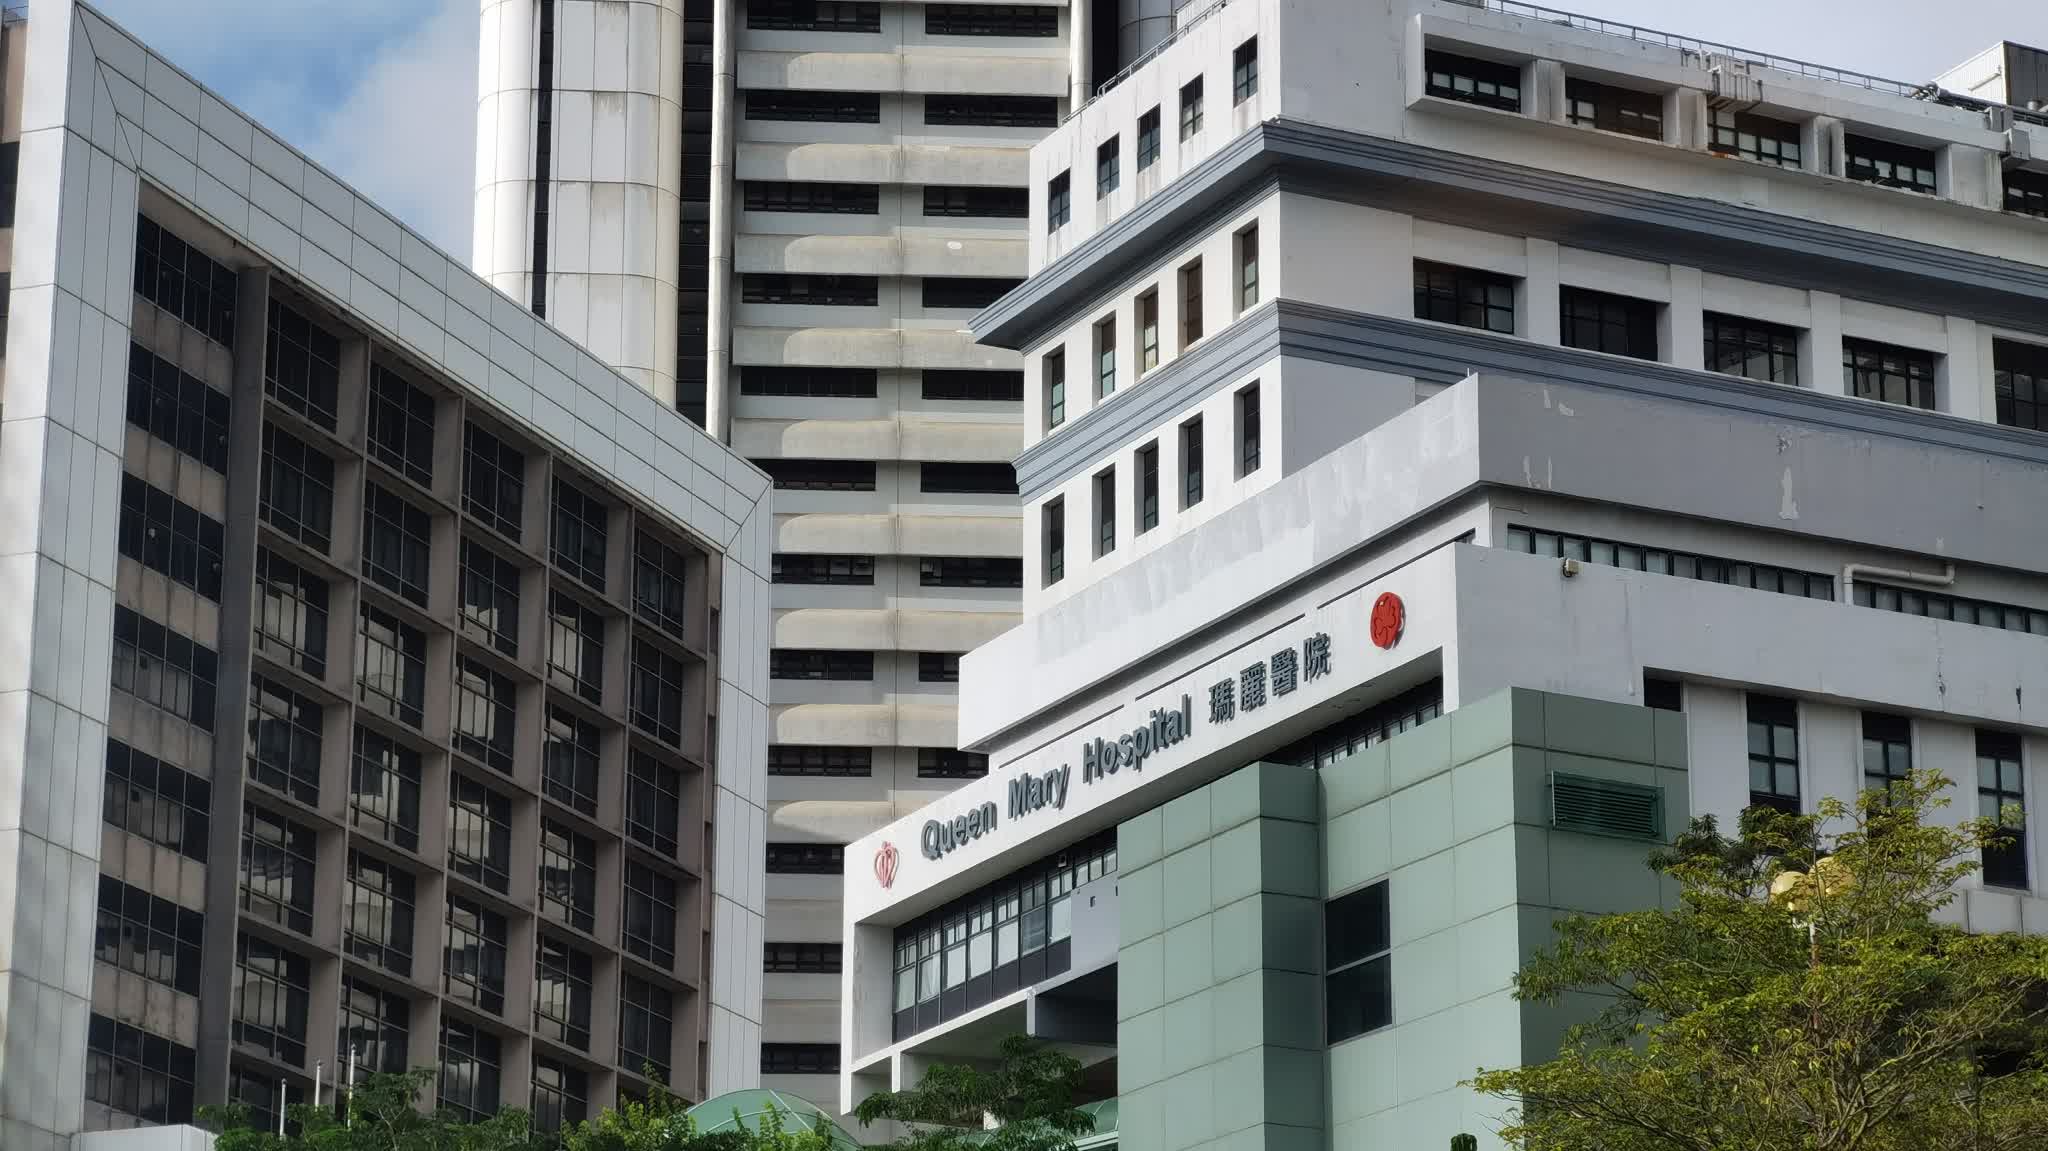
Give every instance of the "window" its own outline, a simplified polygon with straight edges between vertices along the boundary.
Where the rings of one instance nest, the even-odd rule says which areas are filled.
[[[1179,139],[1185,143],[1201,130],[1203,122],[1203,78],[1198,76],[1180,89],[1179,98]]]
[[[768,1043],[761,1044],[761,1070],[763,1074],[795,1074],[814,1075],[837,1074],[840,1068],[840,1050],[837,1044],[799,1043]]]
[[[497,1036],[444,1014],[441,1026],[437,1104],[452,1111],[465,1123],[480,1123],[497,1113],[500,1103],[501,1044]]]
[[[1391,933],[1387,882],[1383,881],[1328,901],[1325,906],[1326,974],[1326,1042],[1336,1043],[1385,1026],[1393,1021],[1390,971]]]
[[[1258,58],[1257,41],[1255,37],[1242,42],[1233,52],[1233,104],[1240,104],[1258,92]]]
[[[254,628],[256,649],[316,678],[324,678],[328,639],[329,585],[301,567],[277,556],[266,548],[258,548],[255,578],[256,603]]]
[[[678,638],[685,636],[688,607],[686,588],[688,561],[682,552],[670,547],[654,536],[643,531],[635,536],[635,607],[639,617]]]
[[[255,782],[311,806],[318,806],[322,734],[322,714],[318,703],[258,674],[251,679],[248,726],[249,777]]]
[[[920,682],[958,683],[960,655],[951,653],[920,652],[918,656],[919,663],[918,678]]]
[[[606,565],[608,534],[608,510],[604,503],[557,477],[553,486],[554,506],[552,544],[552,557],[555,565],[593,590],[602,593],[606,587]]]
[[[1884,186],[1929,194],[1937,193],[1936,152],[1932,149],[1916,147],[1849,133],[1844,139],[1847,162],[1846,174],[1850,179]]]
[[[775,942],[764,943],[764,971],[771,973],[810,974],[840,974],[842,970],[842,943],[826,943]]]
[[[995,4],[930,3],[925,5],[925,33],[936,35],[1031,37],[1051,38],[1058,35],[1058,8],[1031,4]]]
[[[1521,69],[1517,66],[1429,49],[1425,54],[1425,92],[1432,96],[1514,112],[1521,111]]]
[[[541,820],[539,864],[540,912],[542,916],[585,932],[593,931],[596,896],[596,849],[594,841],[551,819]]]
[[[417,851],[420,822],[421,754],[381,733],[359,725],[354,730],[351,782],[351,827],[378,835],[385,841],[410,851]]]
[[[352,850],[348,859],[348,888],[343,951],[350,955],[410,979],[412,970],[416,877],[385,862]]]
[[[1799,741],[1797,704],[1795,700],[1752,693],[1746,696],[1750,804],[1796,815],[1802,810],[1799,770]]]
[[[672,1001],[668,991],[630,974],[621,977],[619,1035],[619,1063],[637,1074],[644,1067],[651,1067],[656,1078],[666,1082],[671,1059],[672,1039]]]
[[[1094,479],[1095,556],[1099,558],[1115,551],[1117,536],[1116,485],[1115,469],[1111,467],[1097,474]]]
[[[146,839],[198,862],[207,862],[210,828],[211,782],[135,750],[117,739],[107,740],[106,763],[103,787],[102,819],[108,825]]]
[[[872,749],[867,747],[771,744],[768,749],[768,774],[772,776],[867,777],[872,774]]]
[[[590,956],[546,935],[542,935],[537,944],[534,1029],[542,1036],[582,1050],[588,1050],[590,1037],[593,964]]]
[[[680,748],[683,744],[683,722],[684,672],[681,660],[649,642],[636,637],[632,646],[629,711],[631,721],[639,730],[668,745]]]
[[[192,1120],[196,1056],[195,1050],[95,1013],[89,1019],[85,1098],[152,1124],[188,1123]]]
[[[507,955],[507,922],[501,915],[468,898],[451,894],[447,902],[443,989],[451,1000],[494,1014],[503,1012]]]
[[[743,207],[751,211],[874,215],[878,213],[879,185],[859,183],[794,182],[749,180],[743,182]]]
[[[306,934],[313,930],[313,831],[253,805],[242,805],[242,909],[260,920]]]
[[[1362,749],[1373,746],[1442,716],[1442,680],[1436,677],[1389,699],[1381,700],[1329,724],[1268,757],[1272,761],[1322,769]]]
[[[295,1066],[303,1066],[310,999],[310,960],[262,939],[245,933],[238,936],[234,975],[232,1040],[236,1047]]]
[[[844,870],[844,849],[843,845],[782,842],[769,842],[767,846],[766,871],[773,874],[841,875]]]
[[[265,370],[265,394],[325,430],[335,432],[340,349],[339,339],[274,297],[269,304]]]
[[[1560,292],[1561,334],[1563,346],[1655,361],[1658,353],[1657,325],[1659,308],[1654,302],[1580,288],[1564,287]]]
[[[596,726],[557,704],[548,708],[545,722],[542,769],[542,792],[557,802],[590,816],[595,816],[598,805],[597,793],[599,772],[600,734]]]
[[[1028,189],[1012,187],[960,186],[943,186],[933,185],[924,187],[924,215],[928,217],[1003,218],[1028,218]]]
[[[927,94],[924,99],[924,122],[929,125],[979,126],[1026,128],[1049,128],[1057,126],[1056,102],[1054,97],[990,95],[949,95]]]
[[[1981,730],[1976,733],[1977,781],[1979,800],[1979,818],[1994,822],[2004,834],[2003,841],[1982,850],[1983,878],[1987,885],[2025,890],[2029,888],[2024,788],[2020,738],[2016,734]]]
[[[1120,188],[1120,137],[1113,135],[1097,147],[1097,195],[1100,200]]]
[[[340,1055],[345,1061],[351,1052],[355,1054],[358,1075],[401,1072],[406,1069],[409,1042],[410,1004],[401,996],[383,991],[345,974],[341,981],[340,1010]]]
[[[625,830],[629,839],[661,855],[673,858],[678,854],[680,819],[680,772],[642,752],[634,751],[629,759],[625,800]]]
[[[2004,174],[2004,205],[2006,210],[2038,217],[2048,217],[2048,176],[2036,171],[2021,169],[2007,169]]]
[[[100,874],[99,879],[95,958],[119,969],[130,971],[189,995],[197,996],[200,991],[200,966],[204,927],[204,913],[153,895],[150,891],[123,883],[112,875]]]
[[[1612,86],[1581,78],[1572,77],[1567,80],[1567,121],[1573,124],[1655,140],[1663,140],[1663,99],[1661,95]]]
[[[462,504],[465,511],[496,532],[515,542],[521,540],[525,465],[523,454],[472,422],[465,424]]]
[[[604,654],[604,618],[597,611],[558,590],[550,592],[548,667],[549,680],[594,704],[601,703]]]
[[[1186,509],[1201,503],[1203,496],[1203,457],[1204,445],[1203,420],[1198,416],[1182,424],[1180,430],[1181,465],[1183,478],[1182,489],[1182,508]]]
[[[1997,421],[2001,424],[2037,430],[2048,430],[2048,347],[1999,339],[1994,339],[1994,371]]]
[[[1708,312],[1704,318],[1705,362],[1708,370],[1760,381],[1798,385],[1798,330],[1780,325]]]
[[[876,465],[873,461],[843,460],[786,459],[757,459],[752,461],[770,476],[777,490],[814,491],[874,491],[876,481]]]
[[[847,585],[870,586],[874,583],[875,560],[873,556],[846,555],[840,556],[785,553],[776,553],[772,558],[772,583],[797,585]]]
[[[368,447],[370,455],[388,464],[421,486],[432,486],[435,403],[433,397],[380,364],[373,365],[369,398]]]
[[[749,273],[742,276],[742,301],[746,303],[813,306],[875,306],[878,301],[878,278],[873,276],[804,274]]]
[[[1643,696],[1645,706],[1652,709],[1674,712],[1683,712],[1683,685],[1681,680],[1645,674]]]
[[[1258,388],[1255,384],[1238,391],[1236,404],[1238,428],[1238,477],[1242,478],[1258,469],[1261,462],[1261,436],[1259,394]]]
[[[920,464],[920,492],[932,493],[1003,494],[1015,495],[1018,490],[1012,465],[1008,463],[926,463]]]
[[[873,653],[865,651],[843,651],[775,648],[770,651],[771,679],[866,681],[873,679]]]
[[[1864,789],[1869,790],[1888,790],[1891,784],[1907,779],[1912,769],[1911,724],[1907,717],[1865,712],[1862,717],[1862,754]]]
[[[922,397],[926,399],[1001,402],[1020,402],[1023,397],[1023,371],[1015,370],[924,369],[921,373]]]
[[[519,567],[465,536],[460,542],[461,606],[463,632],[489,644],[505,655],[516,658],[520,575]]]
[[[676,885],[673,879],[629,858],[624,865],[624,892],[622,944],[626,951],[664,969],[672,968],[674,960]]]
[[[1843,372],[1845,393],[1861,398],[1931,410],[1936,406],[1935,356],[1929,352],[1859,339],[1844,339],[1843,344]]]
[[[880,120],[880,97],[877,93],[779,90],[746,90],[745,95],[745,119],[756,121],[793,121],[879,124]]]
[[[921,279],[921,293],[922,307],[933,308],[981,309],[991,305],[1019,284],[1021,280],[993,277],[928,277]]]
[[[450,872],[501,893],[509,890],[509,875],[511,802],[509,798],[488,788],[464,775],[451,774],[448,823]]]
[[[1547,557],[1559,557],[1603,565],[1822,600],[1834,599],[1834,581],[1831,575],[1741,561],[1554,532],[1511,526],[1506,536],[1506,548]]]
[[[918,754],[918,777],[940,779],[972,779],[986,776],[988,772],[988,755],[949,748],[920,748]]]
[[[1260,299],[1258,227],[1253,224],[1236,233],[1237,289],[1237,311],[1241,313],[1257,305]]]
[[[425,686],[425,633],[366,603],[361,607],[361,628],[358,634],[358,699],[372,710],[417,728],[423,723]]]
[[[1098,321],[1094,327],[1097,374],[1096,396],[1099,401],[1112,395],[1116,389],[1116,327],[1114,316]]]
[[[512,680],[468,655],[461,655],[457,657],[454,696],[453,741],[455,750],[509,776],[513,770],[516,727],[516,689]]]
[[[747,25],[748,29],[839,32],[878,32],[880,28],[880,4],[874,0],[747,0]]]
[[[1139,370],[1141,374],[1158,366],[1160,356],[1158,292],[1154,288],[1140,296],[1136,303],[1136,324],[1139,336]]]
[[[1156,442],[1141,449],[1136,456],[1136,470],[1134,494],[1134,503],[1137,513],[1137,530],[1141,534],[1157,527],[1159,522],[1158,446]]]
[[[1761,163],[1795,169],[1802,167],[1801,132],[1799,124],[1724,108],[1712,112],[1710,150],[1721,154],[1735,156]]]
[[[542,1133],[554,1133],[582,1122],[587,1116],[589,1085],[587,1072],[542,1056],[536,1056],[533,1063],[531,1109],[533,1130]],[[833,0],[820,0],[821,9]]]
[[[427,585],[431,544],[430,516],[374,482],[366,487],[363,521],[363,546],[362,571],[366,578],[424,608],[428,602]]]
[[[211,259],[144,215],[137,218],[135,265],[135,293],[172,314],[220,345],[233,344],[237,280],[233,270]]]
[[[1048,186],[1048,232],[1055,232],[1069,222],[1071,213],[1070,171],[1063,171],[1050,180]]]
[[[1180,350],[1184,351],[1201,338],[1204,332],[1203,299],[1203,265],[1199,259],[1181,268],[1178,275],[1181,299],[1181,335]]]
[[[749,365],[738,368],[742,395],[812,398],[873,398],[877,395],[878,373],[876,369],[863,368],[772,367]]]
[[[1042,532],[1044,552],[1044,581],[1047,586],[1059,582],[1064,574],[1066,511],[1063,498],[1055,498],[1044,505],[1042,516]]]
[[[1509,276],[1418,260],[1414,266],[1415,318],[1509,334],[1516,331],[1515,300],[1515,281]]]
[[[1139,117],[1137,124],[1137,169],[1142,172],[1157,162],[1161,149],[1161,109],[1156,105]]]
[[[273,528],[317,552],[327,552],[331,540],[334,478],[332,460],[266,421],[263,430],[263,462],[260,484],[261,518]]]
[[[132,474],[123,471],[118,540],[120,553],[217,603],[221,597],[224,524]]]
[[[160,358],[137,344],[131,344],[126,409],[127,421],[221,474],[226,474],[230,402],[227,394],[180,370],[173,362]]]
[[[930,587],[1018,588],[1022,587],[1022,560],[1015,558],[987,557],[926,557],[920,560],[920,585]]]
[[[161,709],[208,733],[214,730],[218,658],[216,652],[124,607],[115,607],[111,686],[146,705]]]
[[[1064,423],[1066,402],[1065,394],[1066,380],[1064,348],[1056,348],[1045,353],[1042,363],[1042,373],[1045,408],[1045,425],[1048,431]]]

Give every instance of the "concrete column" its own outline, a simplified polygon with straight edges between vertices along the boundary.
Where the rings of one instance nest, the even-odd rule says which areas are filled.
[[[484,0],[480,15],[478,93],[472,269],[524,306],[531,301],[529,275],[531,268],[536,62],[535,54],[536,0]]]
[[[710,184],[705,420],[706,431],[717,441],[726,442],[728,417],[728,379],[733,343],[731,328],[733,273],[734,206],[734,134],[736,91],[736,33],[742,10],[738,0],[721,0],[714,21],[711,97],[712,121]]]
[[[1949,316],[1944,318],[1947,335],[1947,354],[1939,362],[1937,368],[1937,407],[1956,416],[1989,422],[1996,422],[1995,381],[1989,364],[1984,358],[1983,340],[1975,322],[1963,317]]]
[[[1833,797],[1852,805],[1862,790],[1861,733],[1861,714],[1857,709],[1802,700],[1800,704],[1800,740],[1803,799],[1807,810],[1813,809],[1822,798]],[[1825,830],[1839,832],[1844,828],[1832,827]]]
[[[1710,138],[1708,124],[1707,93],[1699,89],[1681,88],[1666,93],[1664,107],[1664,138],[1666,143],[1685,148],[1699,150],[1706,147]]]
[[[1722,828],[1731,834],[1742,810],[1748,806],[1746,694],[1737,689],[1699,683],[1686,683],[1684,689],[1691,810],[1694,815],[1714,815]]]
[[[1523,299],[1518,300],[1518,310],[1523,316],[1520,334],[1538,343],[1556,345],[1561,340],[1559,247],[1553,240],[1527,239],[1526,271],[1521,288]]]
[[[1092,8],[1094,0],[1071,0],[1068,13],[1070,81],[1069,114],[1084,105],[1092,94],[1090,67],[1092,48]]]
[[[1809,293],[1810,326],[1801,340],[1799,384],[1827,394],[1844,394],[1844,386],[1840,369],[1843,342],[1841,298],[1833,293],[1816,291]]]
[[[1818,174],[1841,175],[1845,170],[1845,136],[1842,122],[1831,117],[1820,116],[1805,122],[1801,130],[1802,166],[1804,170]]]
[[[1564,122],[1566,118],[1566,77],[1561,61],[1537,59],[1524,66],[1523,74],[1524,113],[1534,118],[1554,122]]]
[[[1674,264],[1670,269],[1671,299],[1660,320],[1660,343],[1665,361],[1681,368],[1700,369],[1705,368],[1703,341],[1703,278],[1700,269]]]

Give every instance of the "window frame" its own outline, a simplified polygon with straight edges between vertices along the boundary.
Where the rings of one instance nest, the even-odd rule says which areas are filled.
[[[1707,371],[1765,383],[1800,387],[1801,331],[1793,327],[1731,314],[1708,311],[1703,314],[1703,362]],[[1767,358],[1769,374],[1763,377],[1748,374],[1749,363],[1759,352]],[[1729,352],[1743,350],[1742,371],[1716,365]],[[1788,373],[1788,378],[1778,378],[1781,368]]]
[[[1935,353],[1916,348],[1845,336],[1842,342],[1842,361],[1845,394],[1862,399],[1931,411],[1938,410],[1939,357]]]
[[[1745,694],[1746,742],[1749,771],[1749,806],[1762,806],[1795,816],[1803,810],[1803,772],[1800,743],[1801,725],[1797,699],[1752,692]]]
[[[1258,93],[1259,81],[1258,38],[1253,36],[1240,43],[1233,51],[1232,62],[1233,106],[1240,105]]]
[[[1094,474],[1093,481],[1094,556],[1098,560],[1116,551],[1118,530],[1116,466],[1112,465]]]
[[[1414,262],[1414,315],[1419,319],[1505,335],[1517,335],[1521,323],[1518,279],[1504,274],[1417,258]]]
[[[1204,117],[1203,100],[1203,77],[1199,75],[1179,88],[1178,117],[1179,140],[1184,143],[1192,138],[1202,130]]]
[[[1119,190],[1121,183],[1120,134],[1113,134],[1097,146],[1096,153],[1097,200],[1103,199]]]
[[[1659,360],[1659,304],[1655,301],[1567,285],[1560,287],[1560,341],[1563,346],[1652,362]]]
[[[1383,879],[1327,899],[1323,905],[1325,943],[1322,973],[1326,1004],[1324,1020],[1325,1043],[1331,1046],[1387,1028],[1396,1023],[1391,980],[1392,943],[1389,880]],[[1358,995],[1359,1019],[1338,1020],[1346,1000],[1340,990]],[[1337,931],[1340,920],[1348,924],[1357,916],[1371,917],[1361,930]]]

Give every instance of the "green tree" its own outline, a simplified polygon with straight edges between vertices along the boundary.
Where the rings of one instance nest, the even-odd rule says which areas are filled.
[[[1077,1060],[1018,1035],[1003,1040],[996,1065],[989,1070],[969,1065],[938,1064],[929,1068],[916,1088],[870,1095],[854,1111],[863,1126],[886,1120],[902,1123],[907,1129],[892,1145],[903,1151],[1073,1151],[1075,1139],[1093,1132],[1093,1118],[1075,1108],[1074,1100],[1082,1085],[1082,1066]]]
[[[1597,1012],[1568,1030],[1558,1057],[1548,1062],[1480,1073],[1472,1085],[1513,1105],[1503,1138],[1521,1148],[1620,1151],[2015,1151],[2048,1145],[2048,939],[2014,934],[1970,934],[1932,918],[1957,898],[1954,885],[1977,868],[1980,848],[2006,842],[1994,820],[1947,827],[1925,817],[1946,804],[1947,779],[1923,771],[1849,805],[1827,800],[1815,816],[1789,816],[1752,808],[1731,840],[1704,817],[1650,862],[1680,889],[1675,908],[1560,920],[1553,946],[1534,955],[1516,979],[1520,1000]]]

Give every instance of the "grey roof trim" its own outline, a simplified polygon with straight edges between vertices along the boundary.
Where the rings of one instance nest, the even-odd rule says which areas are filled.
[[[978,341],[1014,349],[1033,344],[1135,273],[1126,252],[1170,250],[1203,231],[1209,218],[1277,175],[1284,187],[1441,221],[1498,230],[1507,218],[1517,232],[1591,250],[1663,261],[1924,310],[1928,298],[1940,298],[1946,311],[2021,329],[2048,333],[2048,268],[1710,200],[1629,187],[1287,119],[1273,119],[1255,127],[976,316],[971,325]],[[1973,211],[1951,204],[1929,203],[1928,212]]]
[[[1404,318],[1360,313],[1282,299],[1262,305],[1191,352],[1167,364],[1123,398],[1091,410],[1022,453],[1014,462],[1022,498],[1033,501],[1242,377],[1248,370],[1278,354],[1449,384],[1476,372],[1544,383],[1571,384],[1730,410],[1861,435],[1886,437],[2048,467],[2048,435],[1942,414],[1702,371],[1531,342],[1510,336]]]

